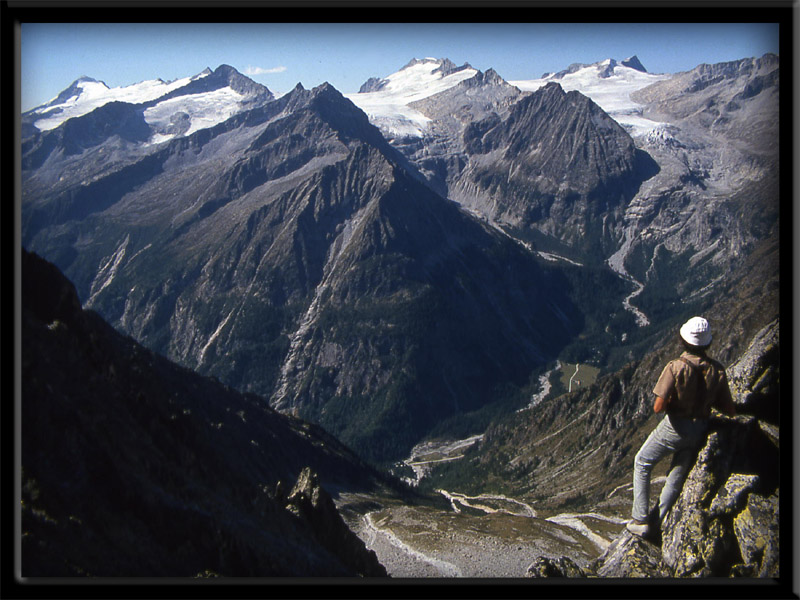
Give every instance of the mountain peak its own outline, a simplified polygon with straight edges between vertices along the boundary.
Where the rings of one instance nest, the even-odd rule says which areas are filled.
[[[488,85],[497,85],[506,84],[505,80],[492,68],[489,68],[486,72],[479,72],[476,76],[476,78],[479,78],[482,83]]]
[[[427,57],[423,59],[414,58],[399,70],[402,71],[418,65],[429,64],[435,64],[439,66],[432,71],[434,73],[441,73],[443,77],[466,69],[472,69],[473,67],[468,63],[458,66],[449,59],[447,58],[437,58]]]
[[[646,68],[642,64],[636,55],[634,55],[620,62],[622,65],[642,72],[647,73]]]
[[[615,70],[618,66],[622,66],[646,73],[648,72],[641,63],[636,55],[634,55],[620,62],[613,58],[609,58],[592,64],[578,63],[570,64],[568,68],[556,73],[550,72],[544,73],[541,78],[561,79],[568,75],[573,74],[583,69],[594,67],[597,71],[599,78],[607,78],[614,75]]]
[[[88,76],[83,75],[70,84],[70,86],[58,94],[58,96],[41,107],[42,108],[61,104],[72,98],[78,98],[83,92],[83,86],[80,84],[88,83],[101,85],[108,89],[108,87],[105,83]]]
[[[312,97],[327,97],[344,99],[344,95],[334,86],[326,81],[314,87],[311,90]]]
[[[207,68],[202,72],[191,79],[190,83],[182,88],[177,89],[159,100],[162,100],[180,95],[200,93],[217,89],[228,86],[239,94],[253,98],[271,100],[274,96],[268,88],[256,82],[244,75],[228,64],[221,64],[214,70]]]
[[[241,75],[235,68],[227,64],[222,64],[216,68],[213,72],[216,75],[225,76],[229,77],[235,75]]]
[[[439,63],[441,60],[432,57],[428,57],[423,59],[412,58],[409,62],[400,69],[401,71],[420,64],[432,63]]]

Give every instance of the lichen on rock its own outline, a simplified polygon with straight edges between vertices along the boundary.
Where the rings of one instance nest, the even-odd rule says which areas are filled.
[[[583,578],[588,576],[583,569],[566,556],[555,558],[541,556],[529,566],[526,573],[526,577],[537,578],[568,577],[566,578]]]

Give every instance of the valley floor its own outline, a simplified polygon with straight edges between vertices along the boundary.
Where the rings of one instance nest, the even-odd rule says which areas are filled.
[[[544,518],[533,515],[534,511],[524,509],[527,505],[499,497],[468,498],[448,493],[450,499],[457,498],[460,510],[446,510],[426,505],[408,505],[382,502],[380,509],[361,514],[351,508],[368,498],[342,496],[337,503],[349,526],[377,556],[393,578],[511,578],[524,577],[529,565],[540,556],[556,557],[568,556],[583,567],[601,554],[624,527],[625,519],[618,515],[564,513]]]
[[[626,483],[612,490],[603,504],[581,513],[540,509],[522,500],[494,494],[470,496],[454,491],[438,490],[440,497],[427,503],[406,504],[396,499],[343,493],[335,502],[348,525],[376,555],[392,578],[524,578],[528,568],[538,557],[569,557],[582,568],[603,554],[610,544],[624,529],[630,508],[631,483]],[[403,464],[415,474],[405,480],[415,486],[437,465],[447,461],[460,459],[466,449],[483,436],[474,436],[466,439],[446,442],[427,442],[419,444]],[[652,494],[657,497],[665,477],[654,476]]]

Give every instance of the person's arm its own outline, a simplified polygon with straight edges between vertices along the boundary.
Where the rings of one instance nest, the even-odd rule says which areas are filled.
[[[655,413],[660,413],[665,411],[668,405],[670,400],[675,392],[675,378],[670,366],[673,362],[669,362],[664,368],[653,391],[656,397],[653,408]]]
[[[736,405],[733,400],[727,380],[727,378],[723,378],[721,384],[721,389],[716,406],[721,412],[733,417],[737,415]]]

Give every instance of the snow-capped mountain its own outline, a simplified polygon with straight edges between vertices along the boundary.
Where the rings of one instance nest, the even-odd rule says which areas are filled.
[[[551,251],[581,263],[599,258],[638,287],[633,297],[641,292],[644,279],[659,279],[650,263],[656,249],[668,247],[671,259],[661,259],[660,271],[686,273],[677,266],[684,254],[698,267],[695,276],[704,295],[742,255],[745,249],[773,225],[777,127],[778,56],[767,55],[715,65],[703,65],[682,74],[650,74],[636,56],[620,61],[611,58],[592,64],[576,64],[537,79],[505,81],[490,69],[440,91],[448,82],[445,74],[432,78],[428,96],[419,99],[412,93],[423,88],[410,66],[420,75],[423,64],[432,76],[443,61],[412,61],[408,67],[385,79],[371,78],[352,99],[369,113],[371,122],[423,173],[431,187],[522,239],[534,242],[543,257]],[[737,196],[763,201],[764,227],[736,229]],[[640,159],[632,163],[627,152],[603,165],[614,154],[599,150],[614,137],[616,150],[634,144]],[[555,148],[576,126],[597,132],[590,144],[582,134],[572,147]],[[614,189],[625,191],[621,199],[605,188],[610,172],[626,172],[633,178],[622,177]],[[381,96],[393,112],[371,113],[365,99]],[[404,136],[397,134],[403,115],[417,115]],[[642,326],[650,321],[627,301],[626,308]],[[546,91],[552,103],[529,99]],[[689,293],[693,286],[678,282],[679,294]],[[554,109],[562,89],[564,110]],[[602,219],[591,216],[598,207],[605,213]],[[600,187],[586,187],[589,181],[604,182]],[[725,222],[724,227],[708,226],[709,222]],[[579,226],[569,219],[588,219]],[[586,245],[593,240],[597,247],[590,251]],[[519,107],[537,107],[533,113]],[[653,295],[651,305],[662,303]],[[560,168],[547,167],[560,160]]]
[[[263,103],[212,128],[143,149],[135,105],[115,103],[73,120],[43,137],[63,133],[62,145],[33,147],[32,153],[51,151],[44,160],[23,155],[23,244],[42,256],[53,257],[74,282],[85,305],[155,351],[204,374],[214,375],[233,387],[260,394],[279,410],[306,415],[363,455],[379,461],[401,458],[439,421],[455,413],[481,409],[501,381],[523,385],[532,369],[547,361],[574,336],[581,318],[579,309],[526,249],[428,188],[404,156],[388,144],[364,113],[327,83],[308,92],[300,86],[280,99]],[[354,414],[365,427],[352,426]]]
[[[155,144],[213,126],[252,106],[254,101],[272,99],[273,95],[267,88],[243,76],[230,66],[223,65],[214,71],[208,68],[196,75],[167,82],[160,79],[149,80],[122,87],[109,88],[104,82],[87,77],[81,77],[55,98],[44,105],[33,109],[23,114],[23,123],[26,127],[26,133],[47,132],[56,129],[70,119],[84,116],[99,108],[115,102],[130,104],[141,108],[144,121],[151,131],[147,144]]]
[[[363,84],[359,93],[345,95],[368,115],[371,121],[387,135],[393,137],[420,137],[430,128],[431,118],[412,104],[450,89],[462,82],[475,77],[479,72],[468,64],[457,67],[448,59],[425,58],[413,60],[401,69],[385,78],[371,78]],[[566,91],[577,91],[589,97],[633,136],[643,135],[660,127],[661,123],[642,117],[642,104],[632,101],[631,94],[658,81],[668,79],[673,75],[648,73],[637,57],[633,56],[621,61],[611,58],[592,64],[575,64],[557,73],[547,73],[537,79],[507,81],[525,93],[535,91],[554,80]]]
[[[135,104],[150,102],[184,86],[193,80],[207,76],[211,71],[205,71],[193,77],[189,77],[166,82],[160,79],[145,81],[122,87],[109,88],[104,82],[88,77],[81,77],[62,93],[51,101],[26,113],[35,127],[41,131],[48,131],[54,129],[70,118],[82,116],[110,102],[123,102]]]
[[[344,95],[367,114],[371,122],[377,126],[386,134],[393,137],[401,137],[405,136],[420,137],[432,119],[410,105],[411,104],[447,90],[476,75],[478,71],[467,64],[457,67],[448,59],[424,58],[426,59],[414,59],[401,69],[385,78],[372,78],[363,85],[359,93]]]
[[[556,73],[545,74],[542,78],[529,80],[516,80],[508,82],[524,91],[534,91],[555,80],[565,91],[577,91],[590,98],[615,120],[626,129],[632,137],[644,135],[663,126],[664,124],[642,117],[643,105],[632,100],[631,95],[635,92],[656,82],[668,79],[673,76],[669,74],[653,74],[646,72],[637,57],[633,56],[620,62],[610,58],[590,65],[573,65],[566,70]]]

